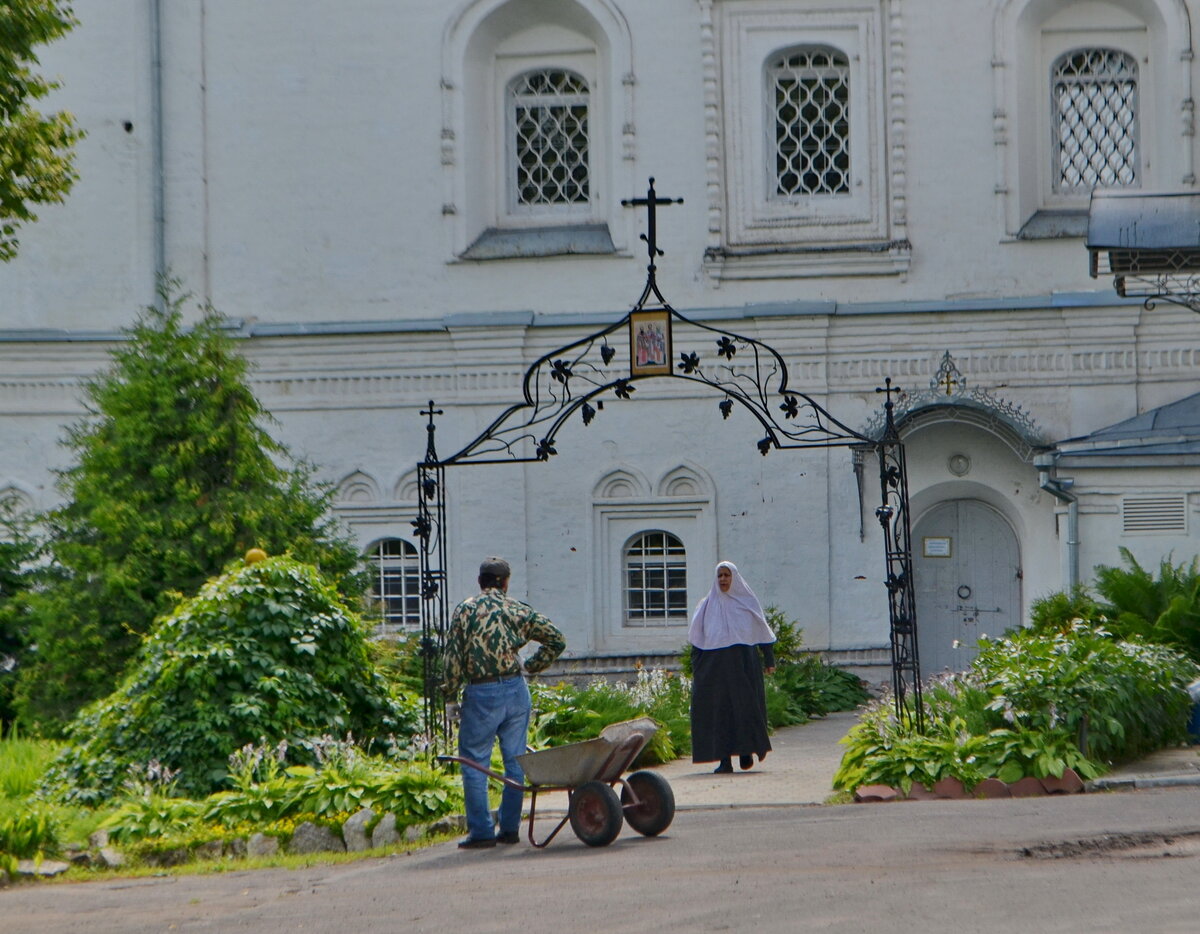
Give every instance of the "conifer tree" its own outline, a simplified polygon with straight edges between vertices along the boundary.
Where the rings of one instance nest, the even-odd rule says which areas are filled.
[[[226,320],[210,308],[193,327],[185,326],[176,282],[161,288],[162,306],[147,308],[127,333],[127,340],[113,352],[111,366],[84,386],[88,415],[69,428],[64,442],[76,459],[58,478],[63,504],[45,517],[56,579],[27,596],[33,648],[19,678],[16,704],[27,727],[54,733],[86,703],[111,693],[124,666],[158,617],[251,547],[293,555],[320,568],[349,598],[362,595],[357,554],[329,516],[330,489],[315,482],[313,466],[297,460],[265,430],[271,419],[247,385],[248,364],[237,351]]]

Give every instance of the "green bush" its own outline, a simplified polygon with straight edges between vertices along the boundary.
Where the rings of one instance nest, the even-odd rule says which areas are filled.
[[[847,748],[833,782],[835,788],[851,791],[861,785],[878,782],[907,790],[914,781],[929,785],[946,776],[958,777],[969,788],[988,776],[1011,782],[1028,775],[1040,778],[1061,775],[1068,766],[1087,779],[1101,773],[1106,763],[1136,756],[1184,740],[1191,703],[1185,687],[1200,671],[1192,661],[1165,647],[1118,640],[1077,620],[1060,629],[1055,625],[1020,631],[996,641],[981,640],[981,651],[969,672],[933,680],[925,691],[925,734],[896,721],[890,699],[871,706],[843,741]]]
[[[369,660],[364,627],[315,568],[284,556],[251,564],[237,563],[158,623],[117,692],[86,710],[69,728],[72,744],[51,767],[42,788],[61,799],[95,802],[115,795],[129,768],[156,760],[177,774],[178,788],[197,797],[221,788],[228,774],[228,752],[251,742],[288,740],[293,758],[301,765],[313,759],[303,740],[330,732],[382,739],[391,734],[407,736],[416,731],[415,708],[394,696]]]

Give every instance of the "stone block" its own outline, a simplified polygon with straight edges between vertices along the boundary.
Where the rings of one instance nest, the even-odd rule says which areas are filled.
[[[342,834],[346,850],[352,852],[358,852],[370,849],[372,844],[371,838],[367,831],[367,826],[375,817],[375,812],[368,807],[355,813],[343,823]]]
[[[382,847],[393,846],[399,843],[401,838],[396,826],[395,814],[388,813],[383,815],[373,830],[371,841],[373,847]]]
[[[52,860],[43,860],[39,862],[34,860],[18,860],[17,871],[20,876],[53,877],[66,871],[69,867],[69,863]]]
[[[269,836],[257,831],[245,841],[244,850],[246,856],[253,857],[268,856],[275,855],[279,850],[279,842],[275,837]]]
[[[308,854],[322,852],[338,852],[345,851],[345,844],[330,829],[306,821],[297,826],[288,847],[289,853],[302,854]]]

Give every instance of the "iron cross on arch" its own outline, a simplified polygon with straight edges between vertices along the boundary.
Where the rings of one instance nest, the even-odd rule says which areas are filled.
[[[655,178],[650,176],[648,190],[645,198],[639,198],[625,199],[621,201],[622,206],[631,207],[646,206],[648,215],[647,233],[640,235],[640,239],[646,242],[650,262],[648,268],[652,276],[656,268],[655,261],[657,256],[664,255],[663,251],[657,247],[656,230],[656,205],[684,204],[684,199],[661,198],[657,196],[654,185]]]

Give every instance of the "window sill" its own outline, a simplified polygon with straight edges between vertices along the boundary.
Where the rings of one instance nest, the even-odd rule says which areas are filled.
[[[1016,239],[1021,240],[1059,239],[1066,238],[1083,238],[1087,235],[1088,213],[1086,209],[1049,210],[1044,209],[1035,212],[1017,233]]]
[[[908,240],[898,240],[814,247],[777,248],[758,250],[711,249],[705,253],[704,264],[707,273],[717,280],[737,280],[876,275],[904,275],[910,267],[912,247]]]
[[[514,229],[488,228],[460,255],[459,259],[480,261],[506,259],[537,258],[561,255],[605,255],[617,252],[606,224],[578,225]]]

